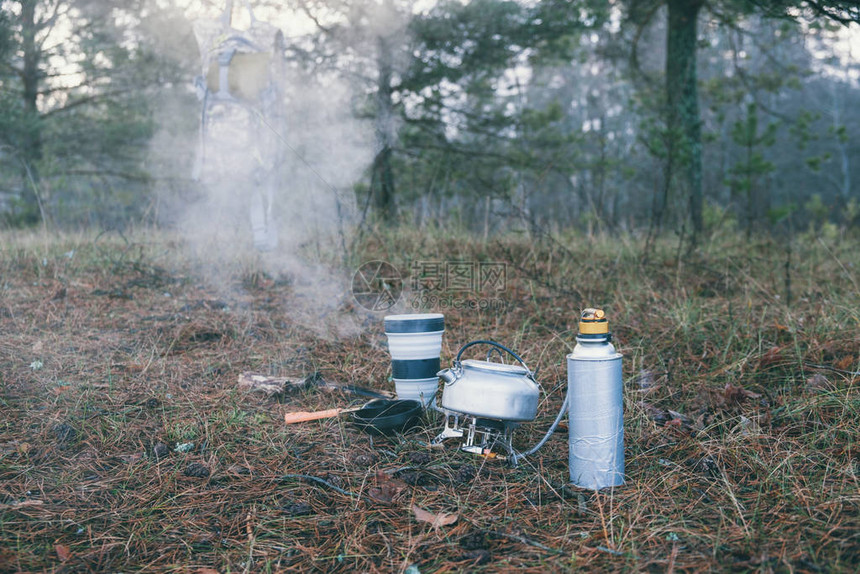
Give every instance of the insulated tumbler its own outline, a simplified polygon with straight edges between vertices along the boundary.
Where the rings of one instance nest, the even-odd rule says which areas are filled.
[[[384,318],[384,325],[392,361],[392,371],[398,398],[419,400],[425,408],[434,403],[438,387],[437,373],[440,369],[440,358],[442,338],[444,330],[444,315],[433,313],[431,314],[415,314],[389,315]]]

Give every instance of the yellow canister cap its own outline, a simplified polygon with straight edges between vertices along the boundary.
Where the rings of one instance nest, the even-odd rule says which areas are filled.
[[[608,321],[605,316],[605,312],[601,309],[590,308],[586,308],[582,313],[579,325],[579,334],[609,334],[609,326]]]

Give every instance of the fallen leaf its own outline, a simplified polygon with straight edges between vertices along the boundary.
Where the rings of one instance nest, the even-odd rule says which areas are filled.
[[[806,380],[805,389],[807,392],[816,393],[826,392],[832,389],[832,385],[828,379],[823,375],[819,373],[816,373]]]
[[[60,561],[64,562],[68,560],[71,556],[71,550],[67,546],[60,544],[55,544],[54,548]]]
[[[51,392],[57,396],[63,393],[71,388],[70,385],[61,385],[51,389]]]
[[[763,395],[749,391],[740,386],[736,386],[730,383],[726,383],[724,390],[724,397],[726,405],[739,404],[748,398],[759,398]]]
[[[388,504],[392,503],[408,486],[404,481],[390,477],[383,471],[376,472],[376,485],[368,489],[368,496],[376,501]]]
[[[32,349],[33,353],[40,353],[44,350],[44,345],[43,341],[39,340],[33,345]]]
[[[740,418],[740,422],[735,429],[740,432],[740,434],[745,436],[760,435],[761,431],[760,425],[754,420],[741,415]]]
[[[261,392],[269,396],[281,394],[290,389],[300,389],[309,386],[309,378],[281,377],[273,377],[251,372],[243,372],[238,377],[238,385],[243,388],[251,392]]]
[[[412,509],[415,515],[416,520],[420,522],[424,522],[428,523],[435,529],[455,523],[459,519],[458,514],[449,514],[443,513],[435,514],[422,509],[416,505],[412,505]]]
[[[640,401],[639,404],[644,410],[647,417],[655,422],[659,426],[672,426],[689,430],[693,428],[693,420],[685,414],[669,409],[663,409],[645,401]]]
[[[761,356],[759,362],[759,368],[767,368],[786,363],[786,358],[783,353],[785,347],[774,346]]]
[[[689,426],[693,422],[691,418],[682,413],[677,412],[667,408],[667,411],[673,420],[678,420],[680,424]]]
[[[839,360],[834,363],[834,368],[846,371],[851,371],[856,363],[856,358],[852,355],[848,355]]]
[[[642,369],[632,383],[641,391],[647,392],[653,390],[656,386],[654,373],[652,371]]]
[[[659,424],[664,424],[672,418],[666,410],[658,407],[646,401],[640,401],[639,404],[643,409],[647,417]]]
[[[122,460],[127,463],[133,463],[138,461],[142,459],[144,455],[142,452],[123,455],[118,455],[118,458]]]
[[[693,426],[696,430],[701,431],[712,424],[714,420],[714,416],[712,412],[708,409],[701,412],[696,418]]]

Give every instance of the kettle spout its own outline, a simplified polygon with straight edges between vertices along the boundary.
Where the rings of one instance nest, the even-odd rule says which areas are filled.
[[[459,377],[459,371],[450,368],[446,368],[438,372],[437,376],[443,379],[446,385],[453,384]]]

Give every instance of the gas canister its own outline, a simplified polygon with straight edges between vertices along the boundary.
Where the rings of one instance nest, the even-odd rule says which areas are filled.
[[[582,312],[576,346],[571,354],[567,355],[568,378],[569,446],[569,473],[571,482],[579,487],[597,490],[607,487],[618,486],[624,483],[623,392],[622,357],[612,344],[608,321],[602,309],[587,308]]]

